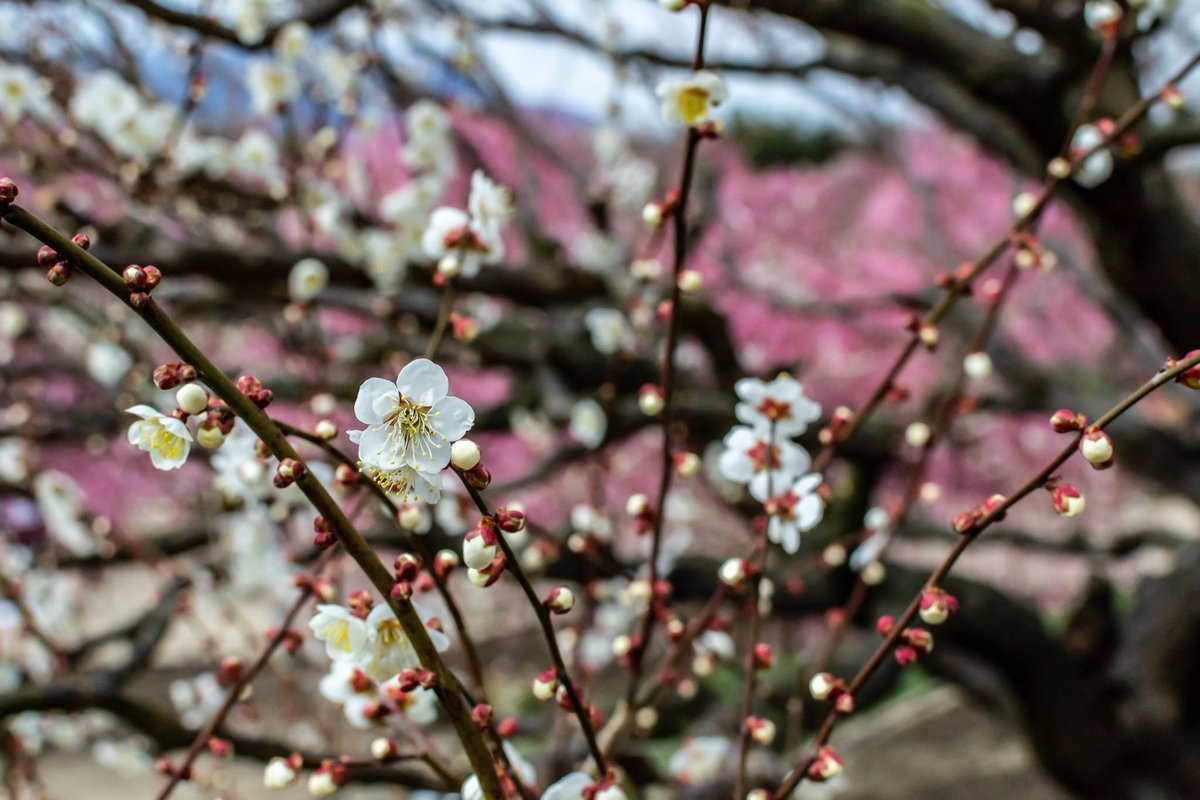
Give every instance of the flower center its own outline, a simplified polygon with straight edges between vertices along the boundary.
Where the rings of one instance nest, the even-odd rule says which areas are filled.
[[[172,433],[163,426],[158,425],[152,433],[143,433],[139,438],[139,446],[144,445],[167,458],[175,458],[182,455],[182,438]]]
[[[760,472],[770,469],[778,469],[780,465],[780,448],[776,445],[771,445],[763,441],[758,441],[747,451],[747,455],[751,461],[755,471]]]
[[[399,455],[415,455],[427,460],[432,457],[434,450],[442,448],[446,439],[431,424],[431,407],[419,405],[411,402],[401,394],[397,399],[396,405],[383,417],[382,424],[387,430],[389,443],[396,448]]]
[[[757,410],[772,421],[776,421],[790,417],[790,403],[777,401],[772,398],[768,397],[759,404]]]
[[[706,113],[708,109],[709,93],[705,90],[698,87],[686,87],[680,93],[678,102],[681,115],[688,124],[693,124],[702,118]]]

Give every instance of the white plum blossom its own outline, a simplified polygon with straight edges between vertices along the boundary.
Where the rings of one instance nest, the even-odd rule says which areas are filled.
[[[97,544],[94,536],[81,519],[84,508],[84,494],[74,479],[65,473],[52,470],[47,470],[37,474],[32,483],[32,492],[47,533],[60,545],[75,555],[85,556],[97,553]]]
[[[404,669],[416,668],[420,666],[419,658],[400,622],[388,604],[378,604],[372,609],[365,622],[367,637],[365,644],[357,654],[357,662],[369,676],[379,681],[388,681]],[[428,634],[438,653],[449,649],[450,639],[440,631],[426,627]],[[428,621],[432,616],[414,601],[411,604],[423,623]]]
[[[483,264],[496,264],[504,258],[505,246],[501,232],[502,222],[511,213],[508,189],[500,186],[477,170],[472,176],[470,195],[468,201],[468,211],[451,207],[439,207],[433,211],[421,242],[424,253],[429,258],[439,260],[449,257],[457,259],[457,269],[465,277],[475,277]]]
[[[280,59],[286,61],[295,61],[301,58],[307,53],[312,37],[312,29],[306,22],[296,20],[286,24],[278,33],[273,43],[273,48],[276,56]]]
[[[671,125],[684,124],[688,126],[698,126],[708,121],[714,108],[728,99],[729,93],[724,81],[712,71],[702,70],[684,78],[671,78],[661,81],[655,91],[661,102],[661,111],[664,121]]]
[[[778,492],[811,467],[811,458],[804,449],[788,440],[777,437],[773,443],[769,432],[747,426],[740,425],[733,427],[723,440],[724,449],[720,457],[719,466],[721,475],[734,483],[747,484],[752,497],[765,503],[774,492]]]
[[[765,505],[769,517],[767,525],[768,538],[790,554],[798,552],[802,533],[811,530],[823,517],[823,501],[815,491],[822,481],[821,475],[810,473],[797,479],[788,490],[768,500]]]
[[[289,273],[288,282],[288,293],[292,301],[300,303],[308,302],[316,298],[327,286],[329,278],[329,270],[323,262],[315,258],[304,258],[297,262]]]
[[[344,660],[336,660],[332,662],[330,672],[321,678],[318,684],[318,691],[325,699],[343,708],[346,719],[352,727],[363,729],[370,728],[371,722],[364,713],[368,705],[378,699],[377,683],[352,661]]]
[[[419,686],[408,692],[390,692],[394,688],[398,688],[399,682],[395,677],[383,683],[380,687],[382,694],[390,699],[394,698],[397,707],[411,721],[419,725],[425,725],[433,722],[437,719],[438,700],[435,692]]]
[[[1073,177],[1076,182],[1087,188],[1092,188],[1102,183],[1111,176],[1114,165],[1113,153],[1106,149],[1100,149],[1085,159],[1076,170]],[[1077,129],[1071,141],[1071,153],[1077,158],[1087,153],[1101,144],[1104,140],[1104,135],[1095,125],[1085,124]]]
[[[448,395],[449,383],[444,370],[432,361],[423,358],[412,361],[402,369],[394,382],[383,378],[368,378],[360,388],[354,406],[356,418],[367,426],[362,432],[355,432],[363,469],[383,485],[400,484],[404,492],[424,500],[436,487],[430,477],[449,465],[451,444],[463,436],[474,424],[474,411],[464,400]]]
[[[86,368],[91,377],[109,389],[115,388],[133,365],[133,358],[123,347],[107,339],[97,339],[89,345],[86,356]]]
[[[590,449],[596,449],[604,440],[607,429],[607,419],[603,409],[598,402],[590,398],[584,398],[574,404],[570,412],[569,432],[574,439]]]
[[[284,185],[284,173],[279,162],[279,154],[274,139],[264,131],[252,129],[244,132],[232,148],[230,160],[235,172],[245,177],[261,181],[273,188]]]
[[[672,754],[668,762],[668,770],[677,781],[684,784],[697,784],[705,782],[716,776],[731,750],[731,745],[728,738],[709,736],[686,739],[680,749]]]
[[[127,413],[133,414],[141,418],[130,426],[128,433],[129,442],[143,451],[150,453],[152,463],[155,468],[161,470],[172,470],[183,466],[189,454],[192,437],[183,422],[175,417],[164,415],[148,405],[140,404],[126,409]]]
[[[193,679],[181,679],[170,682],[168,689],[169,697],[184,726],[197,731],[220,707],[226,697],[213,672],[206,672]]]
[[[741,401],[736,406],[735,413],[739,421],[762,432],[773,430],[778,436],[789,437],[800,435],[806,430],[809,424],[820,418],[821,405],[804,396],[801,384],[786,374],[781,374],[768,383],[755,378],[743,378],[736,383],[735,390]]]
[[[589,774],[581,772],[572,772],[550,785],[541,796],[541,800],[585,800],[585,790],[592,785],[595,781]]]
[[[0,118],[12,125],[27,116],[39,119],[51,119],[54,115],[54,108],[50,93],[52,86],[49,80],[39,75],[27,66],[0,61]]]
[[[622,351],[631,351],[636,343],[635,334],[624,313],[615,308],[595,308],[588,311],[584,318],[584,323],[590,334],[593,346],[599,352],[607,355]]]
[[[328,657],[333,660],[356,659],[366,646],[368,635],[366,623],[343,606],[332,604],[317,605],[317,613],[308,623],[316,638],[324,642]]]
[[[266,59],[252,62],[247,70],[246,85],[250,93],[251,103],[256,114],[269,115],[275,113],[279,107],[293,100],[299,95],[301,87],[299,80],[290,66],[272,59]]]

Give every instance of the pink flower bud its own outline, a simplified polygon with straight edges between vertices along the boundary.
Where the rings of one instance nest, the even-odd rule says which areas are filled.
[[[1005,511],[996,512],[1003,506],[1006,501],[1005,496],[997,493],[990,496],[983,501],[980,506],[980,511],[983,516],[993,515],[990,521],[995,522],[1003,520],[1005,516]]]
[[[450,574],[453,570],[459,566],[460,561],[458,555],[454,551],[445,549],[438,552],[434,558],[434,569],[440,578],[444,578]]]
[[[903,632],[902,638],[906,643],[920,653],[927,654],[933,650],[934,641],[932,633],[927,630],[920,628],[909,628]]]
[[[765,745],[770,745],[774,740],[776,732],[776,728],[773,722],[768,719],[760,717],[748,717],[745,721],[746,729],[751,739],[760,744]]]
[[[47,280],[54,286],[61,287],[67,283],[72,275],[72,271],[68,263],[64,261],[60,261],[49,268],[46,273]]]
[[[0,179],[0,204],[10,204],[14,202],[19,193],[18,185],[11,179],[6,177]]]
[[[817,756],[809,766],[806,774],[813,782],[824,782],[841,774],[843,770],[842,759],[830,746],[823,746],[819,751]]]
[[[565,614],[571,611],[574,605],[575,600],[574,593],[567,587],[563,586],[559,586],[552,589],[542,603],[552,612],[556,614]]]
[[[837,713],[845,715],[853,713],[855,706],[853,695],[848,692],[843,691],[838,693],[834,702],[834,707]]]
[[[1055,412],[1050,419],[1050,423],[1054,431],[1060,433],[1065,433],[1077,431],[1083,428],[1085,423],[1083,418],[1070,409],[1062,408]]]
[[[47,245],[43,245],[37,252],[36,261],[39,266],[49,267],[62,259],[54,249]]]
[[[1177,382],[1191,389],[1200,389],[1200,365],[1196,365],[1181,373],[1176,379]],[[1200,350],[1193,350],[1186,354],[1182,360],[1187,361],[1200,354]]]
[[[1052,506],[1057,513],[1065,517],[1073,517],[1079,515],[1085,508],[1085,498],[1076,486],[1069,484],[1060,484],[1052,491]]]
[[[533,682],[531,687],[533,695],[538,699],[544,701],[548,701],[554,697],[558,688],[558,682],[556,674],[554,670],[546,670],[538,675]]]
[[[179,371],[180,364],[165,364],[157,367],[153,370],[152,380],[158,389],[166,391],[174,388],[181,383]]]
[[[125,284],[126,288],[132,292],[141,290],[145,288],[147,284],[147,276],[144,270],[138,265],[129,265],[122,271],[122,278]]]
[[[418,557],[411,553],[401,553],[394,559],[394,573],[397,580],[411,581],[415,579],[422,566],[422,562]]]
[[[491,476],[489,470],[481,463],[463,473],[469,485],[478,491],[483,491],[491,484]]]
[[[1079,446],[1080,452],[1093,468],[1100,470],[1106,469],[1112,466],[1114,462],[1114,450],[1112,440],[1104,431],[1096,430],[1087,433],[1081,438]]]
[[[486,730],[489,726],[494,716],[494,712],[491,706],[484,703],[480,703],[473,707],[471,714],[472,721],[476,728],[480,730]]]
[[[957,533],[965,535],[974,531],[978,523],[978,515],[976,511],[969,511],[967,512],[962,512],[954,516],[951,521],[951,527]]]
[[[755,670],[766,670],[771,668],[774,663],[774,657],[772,649],[768,644],[759,642],[753,647],[753,662]]]
[[[902,667],[908,667],[917,661],[918,655],[916,650],[906,645],[902,645],[895,648],[893,655],[897,663]]]
[[[516,533],[522,531],[525,527],[525,514],[520,508],[513,506],[507,506],[497,509],[495,516],[500,529],[507,533]]]
[[[957,611],[958,604],[956,598],[939,587],[931,587],[922,593],[919,606],[919,614],[922,620],[928,624],[935,625],[942,624],[949,616]]]
[[[888,636],[894,628],[895,624],[894,618],[890,615],[882,615],[877,619],[875,627],[880,636]]]
[[[809,682],[809,690],[814,699],[822,701],[827,699],[844,688],[845,682],[828,672],[821,672],[814,675]]]
[[[515,719],[509,717],[501,720],[495,726],[496,733],[500,738],[505,739],[514,737],[518,732],[518,725]]]
[[[151,291],[161,283],[162,275],[160,270],[156,267],[152,265],[147,265],[142,268],[146,280],[145,287],[147,291]]]

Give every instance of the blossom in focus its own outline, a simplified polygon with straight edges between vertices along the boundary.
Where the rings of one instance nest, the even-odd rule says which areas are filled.
[[[315,637],[325,643],[326,653],[332,660],[353,659],[364,650],[368,636],[366,623],[343,606],[332,604],[317,605],[317,613],[308,623]]]
[[[364,646],[356,653],[356,662],[367,675],[379,681],[388,681],[403,670],[421,666],[418,656],[402,626],[389,605],[382,603],[374,607],[365,621],[367,636]],[[427,627],[428,636],[439,653],[449,649],[450,640],[443,632]],[[423,623],[428,621],[432,616],[413,600],[412,605]]]
[[[787,491],[767,501],[765,507],[768,514],[768,538],[790,554],[798,552],[802,533],[810,530],[818,524],[823,515],[823,501],[815,491],[822,481],[821,475],[810,473],[797,479]]]
[[[735,389],[740,401],[734,410],[739,421],[755,428],[761,433],[773,429],[778,436],[790,437],[802,434],[811,423],[820,418],[821,406],[811,399],[804,396],[801,384],[786,374],[781,374],[768,383],[755,378],[743,378],[736,383]]]
[[[174,417],[164,415],[148,405],[140,404],[126,409],[127,413],[134,414],[141,418],[130,426],[128,433],[129,442],[143,451],[150,453],[152,463],[155,468],[161,470],[170,470],[179,468],[186,462],[193,438],[182,421]]]
[[[451,444],[463,436],[474,424],[474,411],[464,400],[448,395],[448,379],[443,369],[428,359],[417,359],[405,366],[394,382],[383,378],[370,378],[361,385],[354,407],[356,417],[368,427],[360,432],[351,432],[351,438],[359,445],[359,458],[365,471],[384,485],[399,483],[404,492],[425,500],[436,488],[435,475],[449,464]]]
[[[659,83],[656,92],[661,102],[661,110],[664,121],[671,125],[684,124],[688,126],[698,126],[708,121],[714,108],[724,102],[729,96],[728,90],[722,79],[711,71],[701,70],[685,78],[668,78]]]
[[[724,449],[719,460],[719,469],[722,476],[735,483],[748,484],[751,495],[761,502],[766,502],[774,492],[790,484],[794,479],[808,470],[811,465],[811,458],[803,448],[785,439],[780,439],[772,442],[768,432],[746,426],[734,426],[723,440]]]

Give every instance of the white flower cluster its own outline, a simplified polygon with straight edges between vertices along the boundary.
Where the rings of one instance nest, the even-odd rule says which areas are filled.
[[[440,500],[440,472],[450,464],[452,443],[461,438],[474,424],[474,411],[464,400],[448,395],[449,383],[444,370],[432,361],[422,358],[409,363],[400,372],[395,381],[379,378],[368,378],[360,387],[354,406],[356,418],[367,426],[364,430],[349,432],[351,440],[358,445],[361,468],[390,493],[399,495],[402,501],[417,500],[432,504]]]
[[[330,672],[321,680],[319,688],[323,697],[342,707],[350,725],[361,728],[369,727],[376,711],[382,707],[390,709],[389,703],[417,723],[430,723],[436,715],[436,699],[433,692],[418,686],[410,691],[400,691],[397,677],[403,670],[420,668],[421,664],[412,643],[388,604],[377,604],[363,617],[341,605],[325,604],[317,607],[317,613],[308,623],[316,638],[324,642],[326,651],[332,662]],[[439,653],[449,649],[450,641],[442,632],[426,625],[426,630]],[[432,616],[414,601],[413,606],[423,623],[427,623]]]
[[[823,502],[815,491],[822,481],[820,475],[808,472],[812,464],[810,454],[789,439],[804,432],[820,415],[820,405],[804,396],[801,384],[789,376],[782,374],[769,382],[748,378],[738,381],[735,388],[740,400],[734,411],[741,424],[732,428],[723,441],[724,448],[719,461],[720,472],[727,480],[748,485],[751,496],[764,504],[768,517],[768,537],[791,555],[799,550],[801,533],[813,529],[823,516]]]
[[[486,176],[483,172],[476,170],[472,176],[467,210],[451,207],[440,207],[434,210],[421,240],[423,250],[429,258],[438,260],[438,271],[447,277],[460,274],[467,278],[477,275],[482,265],[498,263],[504,256],[505,246],[501,231],[502,223],[511,214],[511,201],[509,191]]]

